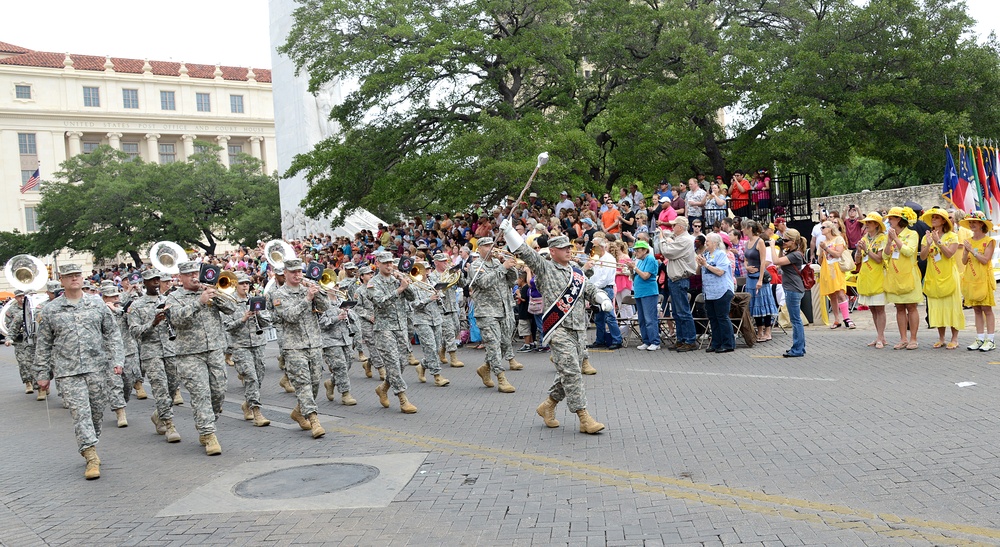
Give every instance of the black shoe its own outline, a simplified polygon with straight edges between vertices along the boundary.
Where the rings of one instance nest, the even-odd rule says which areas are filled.
[[[609,350],[615,350],[620,349],[623,347],[622,344],[613,344],[609,346],[606,348]]]
[[[799,355],[791,354],[787,351],[782,354],[782,357],[787,358],[795,358],[802,357],[805,355]]]
[[[596,342],[587,346],[587,349],[596,349],[605,348],[609,347],[605,344]]]
[[[710,347],[705,350],[706,353],[714,353],[718,351],[714,348],[712,348]]]
[[[722,349],[716,350],[716,353],[728,353],[736,351],[733,349],[735,348],[729,348],[725,349]]]

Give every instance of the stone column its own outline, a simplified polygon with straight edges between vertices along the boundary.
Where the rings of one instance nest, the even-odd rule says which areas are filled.
[[[81,147],[81,139],[84,133],[75,131],[71,131],[66,133],[66,134],[69,139],[69,157],[73,157],[80,154],[82,150]]]
[[[111,132],[106,134],[109,142],[109,146],[117,150],[121,150],[120,140],[123,134],[118,132]]]
[[[250,143],[250,154],[255,158],[259,160],[262,159],[261,154],[261,142],[264,138],[257,136],[253,136],[248,139]]]
[[[151,133],[145,135],[148,145],[147,152],[148,154],[147,161],[151,163],[159,163],[158,139],[161,134]]]
[[[219,152],[220,158],[221,163],[227,167],[229,167],[228,146],[228,142],[231,136],[225,135],[221,135],[216,138],[218,145],[222,148]]]
[[[189,161],[191,157],[194,153],[194,142],[198,136],[190,134],[186,134],[181,136],[183,142],[184,158],[185,161]]]

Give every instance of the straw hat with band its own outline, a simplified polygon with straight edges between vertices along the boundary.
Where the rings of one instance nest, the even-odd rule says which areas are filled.
[[[973,211],[967,216],[959,222],[959,225],[971,229],[970,222],[980,222],[984,224],[984,232],[987,233],[992,232],[994,228],[994,224],[990,221],[982,211]]]

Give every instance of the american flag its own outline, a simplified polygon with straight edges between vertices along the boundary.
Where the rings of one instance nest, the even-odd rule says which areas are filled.
[[[40,174],[39,169],[36,169],[30,177],[20,189],[20,192],[23,193],[36,188],[40,182]]]

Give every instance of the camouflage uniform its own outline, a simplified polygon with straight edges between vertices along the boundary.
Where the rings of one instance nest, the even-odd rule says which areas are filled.
[[[256,322],[252,317],[244,321],[244,316],[249,307],[249,298],[235,295],[236,301],[235,311],[223,318],[223,324],[228,334],[229,346],[238,374],[242,375],[244,384],[244,398],[248,408],[260,407],[260,388],[265,374],[264,357],[264,351],[267,341],[265,333],[255,334],[258,322],[262,330],[268,328],[272,322],[263,314],[258,312]]]
[[[326,311],[330,305],[328,298],[321,293],[316,294],[312,302],[307,301],[307,288],[303,285],[293,288],[286,283],[272,293],[268,304],[275,324],[281,326],[279,333],[281,352],[284,357],[285,371],[295,391],[300,411],[306,417],[319,411],[314,399],[318,395],[322,376],[322,338],[317,314]]]
[[[124,350],[120,331],[108,307],[97,299],[85,297],[74,303],[62,295],[46,305],[39,326],[34,369],[35,380],[49,380],[49,362],[52,366],[51,373],[71,411],[79,452],[96,445],[100,436],[104,408],[108,404],[105,371],[107,367],[123,366]]]
[[[362,288],[356,291],[356,297],[358,304],[356,308],[359,319],[362,342],[367,355],[372,366],[377,369],[381,369],[385,367],[385,361],[376,346],[375,333],[375,312],[374,303],[367,288]]]
[[[144,295],[133,302],[128,311],[128,324],[130,333],[138,340],[141,372],[148,378],[155,403],[157,415],[160,421],[173,420],[173,395],[178,387],[178,380],[176,371],[174,342],[169,340],[166,319],[153,327],[158,304],[166,300],[159,296]]]
[[[341,394],[350,392],[350,380],[348,374],[352,357],[347,353],[353,342],[349,327],[349,319],[338,319],[341,312],[339,299],[335,299],[331,306],[319,317],[319,323],[322,333],[323,356],[328,368],[332,374],[332,382]]]
[[[133,384],[128,382],[132,374],[130,366],[137,357],[137,345],[135,341],[127,331],[127,325],[123,317],[122,307],[120,305],[113,309],[109,308],[116,326],[121,334],[125,353],[122,374],[116,374],[111,366],[105,368],[109,402],[112,410],[118,410],[126,407],[125,391]]]
[[[459,282],[451,287],[442,290],[443,297],[440,300],[442,308],[442,316],[441,342],[446,352],[453,352],[457,351],[457,335],[460,323],[460,316],[456,296],[456,287],[460,287],[464,285],[464,279],[460,278]],[[446,272],[441,272],[433,271],[428,276],[432,283],[439,283]]]
[[[581,372],[581,365],[587,343],[586,338],[587,318],[584,302],[578,301],[573,307],[569,314],[551,334],[549,343],[552,351],[552,360],[557,370],[558,375],[549,390],[550,397],[557,402],[566,399],[570,411],[575,412],[586,408],[587,404]],[[570,266],[561,266],[554,262],[544,258],[523,243],[514,253],[518,258],[522,259],[535,276],[536,285],[541,294],[546,309],[562,295],[570,282],[572,271]],[[593,303],[599,303],[598,294],[604,294],[587,280],[584,284],[584,289],[581,298],[585,298]],[[548,339],[550,333],[545,333]]]
[[[8,308],[3,321],[7,328],[11,338],[22,384],[32,383],[37,390],[37,384],[34,384],[33,364],[36,347],[34,337],[29,338],[24,336],[24,308],[16,302]],[[24,296],[24,302],[30,306],[29,296]]]
[[[415,332],[419,340],[423,355],[422,365],[426,372],[432,375],[437,375],[441,373],[441,368],[438,356],[438,351],[441,346],[443,317],[440,302],[440,293],[433,292],[420,288],[414,289],[415,297],[411,305],[413,312],[412,319]],[[428,274],[428,283],[433,284],[437,282],[437,278],[432,274]],[[438,294],[439,298],[435,300],[430,299],[434,294]]]
[[[407,302],[415,299],[414,289],[410,286],[400,294],[395,293],[401,284],[396,278],[378,273],[370,280],[367,289],[373,303],[375,320],[374,325],[375,347],[386,368],[388,382],[395,395],[406,392],[407,387],[401,373],[403,367],[407,366],[408,341],[407,336]]]
[[[475,301],[475,318],[486,347],[486,360],[493,374],[497,375],[505,371],[502,364],[514,358],[512,343],[514,315],[512,289],[517,280],[517,269],[506,269],[499,260],[492,257],[476,259],[469,270],[471,276],[478,274],[471,285],[472,295]]]
[[[361,328],[361,320],[355,311],[352,309],[348,311],[348,325],[351,336],[349,352],[351,350],[359,352],[363,350],[360,328]],[[360,279],[357,277],[347,277],[337,284],[338,289],[344,292],[348,300],[358,301],[358,290],[360,287]],[[353,356],[349,356],[349,362],[352,357]]]
[[[223,354],[227,341],[222,322],[222,315],[232,313],[236,307],[231,299],[215,298],[207,304],[200,303],[201,290],[190,291],[182,287],[173,291],[167,298],[167,306],[170,310],[170,318],[177,335],[174,345],[176,355],[174,359],[180,379],[190,394],[196,429],[202,437],[216,432],[215,423],[217,416],[221,415],[226,387],[226,366]]]

